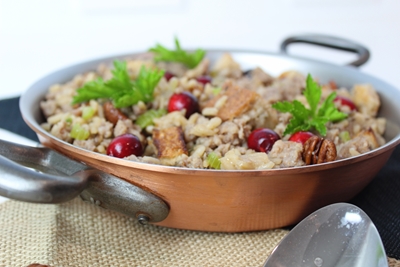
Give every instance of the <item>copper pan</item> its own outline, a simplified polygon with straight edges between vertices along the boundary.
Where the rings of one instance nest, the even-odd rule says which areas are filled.
[[[71,145],[52,136],[41,128],[40,124],[43,120],[39,106],[40,102],[50,85],[68,81],[76,74],[95,69],[100,62],[109,62],[117,58],[133,57],[139,54],[124,55],[98,59],[78,64],[55,72],[43,78],[31,86],[21,98],[20,107],[24,120],[38,135],[42,144],[70,158],[102,171],[120,178],[162,199],[168,206],[169,212],[165,219],[154,223],[163,226],[184,229],[207,231],[233,232],[262,230],[292,225],[319,208],[332,203],[348,201],[370,183],[380,169],[384,166],[400,139],[400,107],[397,102],[400,98],[400,90],[370,75],[361,72],[353,66],[340,66],[324,62],[280,54],[261,52],[230,50],[208,50],[207,56],[213,61],[225,52],[229,52],[246,70],[259,66],[272,75],[277,75],[288,70],[296,70],[305,74],[310,73],[322,82],[334,80],[337,84],[348,88],[357,83],[371,83],[380,94],[382,105],[379,115],[387,118],[386,144],[371,152],[347,159],[319,165],[283,169],[242,171],[201,170],[154,165],[128,161],[91,152]],[[360,65],[368,59],[368,50],[357,44],[345,40],[320,36],[303,36],[299,38],[289,38],[282,45],[283,52],[289,43],[299,41],[318,44],[358,53],[360,57],[352,65]]]

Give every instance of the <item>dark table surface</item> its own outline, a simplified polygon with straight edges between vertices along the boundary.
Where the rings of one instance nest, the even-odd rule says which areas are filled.
[[[370,184],[365,189],[349,202],[359,207],[365,211],[375,224],[380,234],[388,256],[393,258],[400,259],[400,146],[398,146],[387,163]],[[36,134],[27,126],[23,120],[19,111],[19,97],[0,100],[0,127],[33,140],[38,141]]]

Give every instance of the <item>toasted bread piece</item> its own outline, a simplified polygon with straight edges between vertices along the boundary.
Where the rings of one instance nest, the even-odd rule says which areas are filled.
[[[381,104],[379,96],[375,89],[370,85],[368,84],[358,84],[360,85],[355,85],[352,90],[352,96],[353,100],[359,111],[359,112],[375,117],[377,114]]]
[[[219,95],[207,102],[203,108],[214,107],[219,100],[226,97],[225,103],[220,107],[216,107],[219,109],[217,115],[219,117],[224,121],[230,120],[242,114],[251,108],[251,105],[254,103],[258,96],[256,92],[243,88],[242,88],[229,82],[224,85],[225,91]]]
[[[359,155],[370,151],[378,147],[379,147],[379,143],[377,139],[375,134],[372,129],[367,129],[362,131],[355,136],[350,140],[342,145],[338,151],[338,159],[346,158]]]
[[[183,132],[181,127],[177,127],[173,126],[174,127],[165,128],[160,130],[155,128],[153,131],[153,141],[155,146],[157,150],[158,158],[162,159],[163,158],[174,158],[180,155],[184,154],[188,155],[188,153],[185,142]]]

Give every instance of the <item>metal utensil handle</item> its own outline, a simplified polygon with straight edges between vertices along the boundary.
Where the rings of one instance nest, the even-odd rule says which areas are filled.
[[[370,56],[369,50],[364,46],[349,40],[331,36],[325,35],[316,34],[314,35],[307,35],[293,36],[288,38],[283,41],[280,48],[282,53],[287,53],[287,48],[290,44],[295,43],[306,43],[325,47],[332,48],[344,51],[353,52],[358,55],[358,59],[354,61],[347,64],[348,65],[355,66],[357,67],[362,65],[367,62]]]
[[[0,195],[9,198],[28,202],[41,203],[59,203],[68,201],[80,195],[83,200],[104,208],[114,210],[129,216],[137,218],[140,223],[157,222],[164,220],[169,215],[169,207],[162,199],[130,183],[112,175],[89,167],[62,155],[55,151],[44,147],[30,147],[6,141],[0,139]]]

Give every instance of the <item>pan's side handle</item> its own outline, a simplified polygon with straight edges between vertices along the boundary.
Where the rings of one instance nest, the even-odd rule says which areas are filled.
[[[0,195],[9,198],[26,202],[41,203],[59,203],[68,201],[79,195],[88,186],[88,177],[70,177],[69,174],[58,170],[50,165],[56,165],[63,163],[71,163],[69,159],[62,159],[62,156],[46,148],[33,147],[25,146],[1,140],[0,141],[0,167],[1,171],[0,178]],[[80,164],[76,162],[72,166],[71,170],[74,171],[85,168]],[[62,170],[66,166],[62,164],[61,166]]]
[[[103,208],[113,210],[126,215],[137,219],[139,223],[146,224],[149,222],[159,222],[165,219],[169,213],[169,206],[160,198],[151,193],[144,190],[126,181],[109,174],[96,170],[90,169],[92,170],[85,170],[76,174],[77,176],[90,177],[89,187],[80,194],[82,200]]]
[[[169,215],[169,207],[162,199],[149,192],[119,178],[109,174],[96,170],[62,155],[53,150],[43,147],[33,147],[21,145],[6,141],[0,139],[0,195],[12,199],[37,203],[59,203],[68,201],[80,195],[82,199],[98,206],[116,211],[135,218],[142,224],[162,221]]]
[[[354,61],[347,64],[348,65],[355,66],[357,67],[362,65],[367,62],[370,56],[370,53],[368,49],[362,45],[357,43],[350,40],[340,38],[332,36],[319,34],[312,35],[302,35],[289,37],[284,40],[281,44],[280,48],[282,53],[287,53],[287,48],[290,44],[295,43],[306,43],[325,47],[332,48],[344,51],[353,52],[358,55],[358,59]]]

